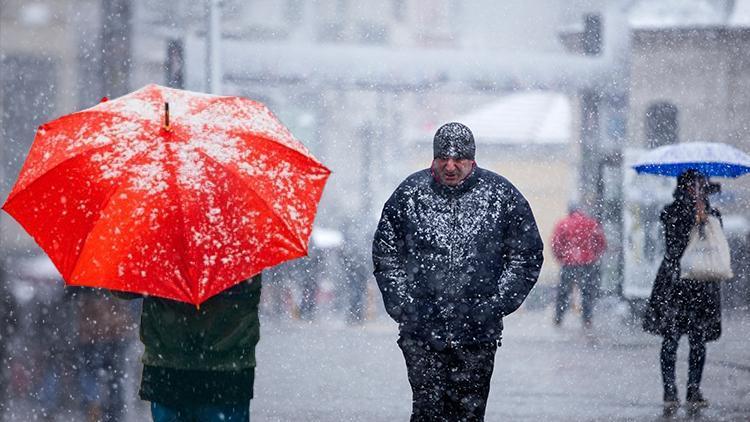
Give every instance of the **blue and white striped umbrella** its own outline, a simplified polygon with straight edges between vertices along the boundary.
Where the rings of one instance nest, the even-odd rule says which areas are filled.
[[[750,155],[732,146],[722,143],[700,142],[691,142],[664,146],[645,152],[632,167],[639,173],[644,173],[675,177],[687,170],[692,169],[697,170],[709,177],[725,177],[734,178],[750,172]]]

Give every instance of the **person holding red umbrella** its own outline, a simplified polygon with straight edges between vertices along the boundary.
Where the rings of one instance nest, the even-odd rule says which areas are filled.
[[[30,152],[3,209],[18,221],[50,258],[67,284],[105,288],[124,298],[143,298],[140,335],[145,347],[141,397],[151,402],[154,421],[247,421],[253,391],[255,348],[259,338],[258,306],[262,270],[306,255],[314,218],[329,172],[262,103],[239,97],[217,96],[149,85],[130,94],[60,118],[40,126]]]
[[[261,274],[213,297],[197,308],[191,304],[150,296],[143,297],[140,334],[144,346],[142,379],[139,394],[142,400],[151,402],[151,411],[154,422],[180,421],[215,421],[244,422],[249,420],[249,408],[253,393],[256,361],[255,349],[260,337],[258,309],[261,292]],[[116,296],[127,299],[140,298],[135,294],[116,292]]]

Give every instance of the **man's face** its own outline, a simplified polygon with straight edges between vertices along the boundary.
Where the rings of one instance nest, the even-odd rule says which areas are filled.
[[[456,186],[462,182],[470,173],[473,167],[473,160],[469,159],[460,159],[439,157],[434,160],[433,165],[433,170],[439,182],[448,186]]]

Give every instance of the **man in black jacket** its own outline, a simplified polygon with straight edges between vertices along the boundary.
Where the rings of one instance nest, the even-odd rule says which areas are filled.
[[[373,242],[374,273],[383,297],[386,310],[399,325],[400,333],[398,343],[403,351],[413,395],[412,421],[459,420],[483,420],[495,356],[503,328],[502,319],[520,306],[537,280],[543,259],[543,246],[532,211],[522,194],[505,178],[476,166],[474,137],[470,130],[460,123],[448,123],[439,129],[434,138],[434,159],[432,167],[409,176],[396,190],[386,203]]]

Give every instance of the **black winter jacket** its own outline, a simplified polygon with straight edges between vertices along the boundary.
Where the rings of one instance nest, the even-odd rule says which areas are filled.
[[[683,279],[680,274],[680,260],[689,242],[690,231],[695,224],[695,205],[683,195],[678,195],[675,201],[664,208],[660,218],[664,228],[665,238],[665,255],[657,273],[643,320],[643,327],[645,331],[666,337],[678,337],[684,334],[703,342],[717,340],[721,334],[721,283],[696,280]],[[721,218],[719,211],[713,208],[707,203],[707,210],[713,216]]]
[[[443,186],[434,179],[429,168],[411,175],[400,185],[386,203],[373,242],[374,273],[388,313],[399,324],[401,335],[425,340],[439,348],[449,344],[470,344],[499,340],[502,332],[502,317],[516,311],[536,283],[543,260],[543,246],[533,214],[525,198],[508,180],[488,170],[476,168],[458,187]]]

